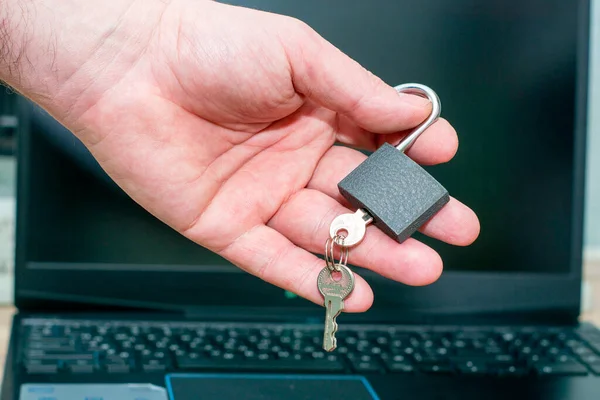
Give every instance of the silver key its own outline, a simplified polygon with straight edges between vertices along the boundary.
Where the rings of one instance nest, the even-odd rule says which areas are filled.
[[[351,270],[347,266],[337,263],[335,267],[339,268],[339,272],[331,272],[329,268],[325,267],[319,274],[317,283],[319,290],[324,297],[324,303],[326,310],[325,326],[323,344],[323,349],[329,352],[335,350],[337,345],[335,335],[338,326],[336,322],[336,317],[340,314],[344,307],[344,299],[348,297],[354,288],[354,276]],[[336,281],[335,277],[341,275],[340,279]]]
[[[359,208],[355,213],[342,214],[336,217],[332,222],[330,226],[330,237],[335,240],[336,238],[342,236],[344,242],[336,241],[337,244],[345,247],[351,247],[361,242],[364,237],[366,232],[366,228],[373,220],[372,216],[367,211]],[[345,234],[341,233],[345,230]]]

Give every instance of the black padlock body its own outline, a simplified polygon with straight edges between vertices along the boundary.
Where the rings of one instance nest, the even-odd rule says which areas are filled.
[[[449,192],[424,169],[402,152],[391,145],[386,143],[373,153],[338,184],[339,191],[353,207],[363,209],[369,212],[373,218],[373,224],[397,241],[401,243],[411,236],[416,230],[426,222],[449,201]]]

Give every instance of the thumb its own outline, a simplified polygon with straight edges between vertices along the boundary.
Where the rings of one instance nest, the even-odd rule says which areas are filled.
[[[291,67],[293,83],[297,92],[325,107],[344,115],[363,129],[375,133],[393,133],[412,128],[426,119],[431,112],[431,103],[422,97],[398,92],[327,41],[304,23],[300,23],[300,35],[288,35],[284,43]]]

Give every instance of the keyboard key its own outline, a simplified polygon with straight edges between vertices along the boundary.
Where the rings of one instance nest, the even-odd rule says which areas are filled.
[[[93,364],[84,364],[82,365],[74,364],[67,367],[68,371],[72,373],[78,374],[85,373],[83,374],[92,373],[96,370]]]
[[[577,363],[577,361],[573,356],[564,354],[558,355],[560,356],[555,357],[551,363]]]
[[[26,371],[30,374],[54,374],[58,372],[58,365],[56,364],[27,364],[29,365],[25,365],[25,367]]]
[[[582,358],[585,357],[594,356],[595,354],[592,350],[584,346],[575,346],[577,347],[572,347],[571,350],[577,355]]]
[[[515,358],[511,355],[507,354],[497,354],[492,357],[491,363],[498,364],[503,363],[512,364],[516,362]]]
[[[457,365],[483,365],[494,362],[494,357],[483,355],[476,355],[474,356],[453,356],[449,358],[451,363]]]
[[[501,365],[497,367],[491,365],[491,371],[499,376],[524,376],[528,374],[529,370],[525,367],[517,365]]]
[[[460,373],[464,374],[475,375],[483,375],[488,373],[489,371],[486,363],[477,361],[469,361],[465,362],[457,363],[456,367]]]
[[[457,357],[461,357],[465,358],[472,357],[488,357],[487,353],[482,349],[464,348],[458,348],[455,353]]]
[[[457,332],[455,336],[456,339],[462,339],[473,340],[477,339],[482,340],[487,339],[488,335],[489,337],[489,332],[480,330],[472,331],[466,330],[461,332]]]
[[[576,363],[559,363],[555,364],[538,364],[534,366],[535,370],[540,375],[587,375],[588,373],[587,369],[582,364]]]
[[[350,361],[352,365],[352,369],[357,372],[376,372],[381,370],[382,366],[375,360],[363,361],[359,358]]]
[[[380,356],[382,360],[387,361],[401,363],[408,362],[409,357],[406,356],[402,354],[389,354],[385,353]]]
[[[600,363],[600,356],[594,354],[592,355],[587,355],[581,358],[582,361],[587,364],[591,364]]]
[[[66,369],[72,372],[82,373],[83,372],[93,372],[95,368],[96,364],[94,360],[86,359],[77,359],[73,360],[63,360],[59,363]]]
[[[67,343],[65,344],[54,342],[50,342],[43,341],[39,342],[34,342],[29,344],[28,348],[32,350],[56,351],[61,353],[74,352],[76,351],[75,345]]]
[[[167,365],[165,363],[158,360],[150,360],[148,361],[147,361],[142,364],[142,368],[144,372],[155,372],[164,371],[167,369]]]
[[[106,365],[106,368],[109,373],[129,373],[130,371],[130,366],[126,364],[110,364]]]
[[[53,360],[57,361],[66,360],[93,360],[95,353],[66,353],[45,352],[47,353],[36,354],[28,353],[26,356],[27,359],[32,360]]]
[[[321,372],[340,372],[344,370],[344,366],[340,361],[324,359],[316,359],[296,360],[292,359],[282,360],[271,360],[265,361],[244,359],[240,360],[231,361],[220,359],[210,359],[204,358],[192,359],[185,357],[179,357],[177,360],[177,367],[183,370],[247,370],[274,371]]]
[[[417,354],[413,357],[416,362],[424,364],[432,364],[441,362],[448,361],[448,357],[444,355],[438,355],[437,353],[425,352],[424,350],[423,355]]]
[[[427,373],[448,374],[453,372],[453,369],[449,363],[438,363],[432,364],[426,363],[428,364],[420,364],[418,367],[421,372]]]
[[[593,363],[587,364],[588,366],[592,371],[595,375],[600,375],[600,362],[597,362]]]
[[[391,372],[406,372],[404,373],[414,372],[415,369],[414,366],[408,363],[403,362],[399,362],[387,361],[389,362],[384,362],[387,369]]]
[[[597,353],[600,354],[600,338],[596,339],[590,340],[587,340],[587,344]]]

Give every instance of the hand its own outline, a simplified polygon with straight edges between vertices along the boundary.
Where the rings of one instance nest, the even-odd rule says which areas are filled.
[[[212,2],[188,0],[130,2],[127,9],[119,9],[123,3],[115,0],[78,5],[76,1],[55,0],[54,19],[64,22],[29,34],[34,44],[54,31],[54,62],[46,74],[32,75],[31,67],[20,65],[20,79],[13,78],[12,84],[41,104],[82,140],[109,175],[138,203],[178,232],[258,277],[322,305],[322,298],[316,287],[316,278],[325,263],[311,253],[322,253],[332,218],[348,211],[336,184],[366,157],[350,147],[333,146],[336,142],[357,148],[373,150],[386,141],[396,141],[428,116],[431,104],[417,96],[401,95],[357,64],[301,22],[290,18]],[[434,282],[442,272],[442,261],[434,250],[412,238],[400,245],[374,227],[369,227],[364,241],[350,252],[350,262],[411,286]],[[422,228],[422,233],[456,245],[468,245],[478,236],[479,226],[476,214],[454,199]],[[449,123],[440,118],[415,144],[407,154],[423,165],[448,162],[457,151],[458,137]],[[354,292],[346,301],[345,311],[355,312],[369,309],[374,295],[366,282],[357,276]],[[44,47],[30,44],[21,50],[45,66]]]

